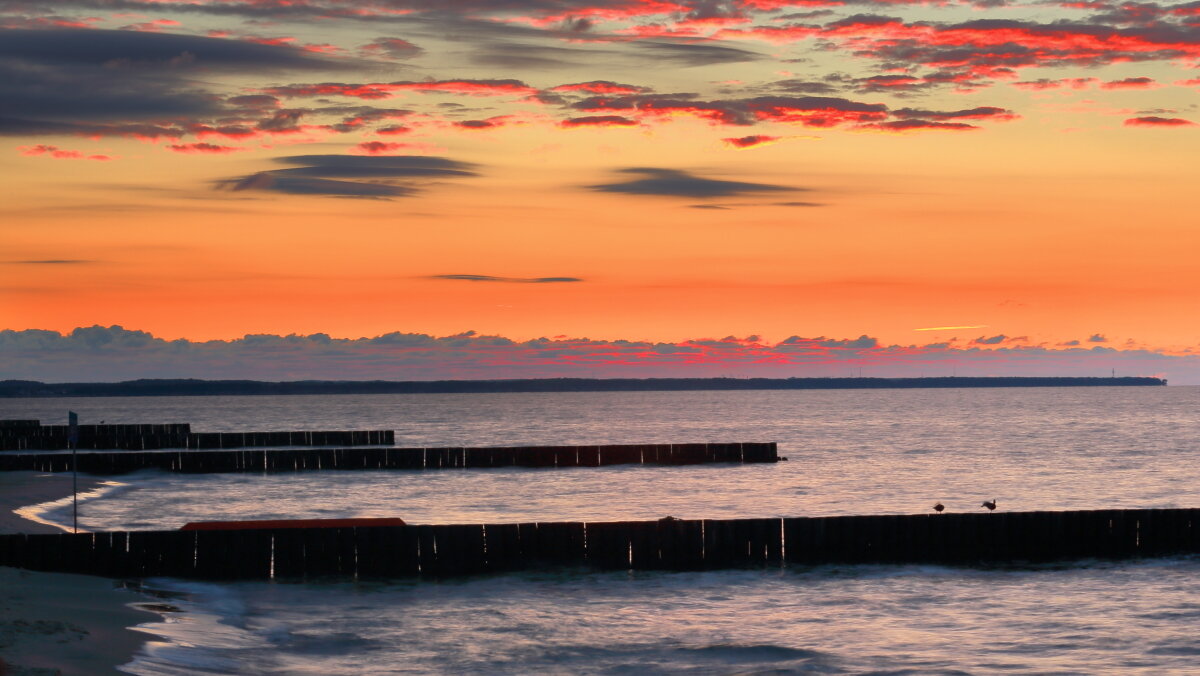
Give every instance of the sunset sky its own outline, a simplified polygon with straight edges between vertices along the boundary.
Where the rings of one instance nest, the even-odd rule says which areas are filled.
[[[808,0],[0,0],[0,318],[0,378],[121,380],[134,377],[409,378],[586,376],[1031,375],[1155,375],[1200,385],[1200,216],[1200,3]]]

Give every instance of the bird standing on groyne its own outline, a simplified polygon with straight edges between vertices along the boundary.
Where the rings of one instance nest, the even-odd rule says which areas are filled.
[[[944,511],[945,507],[942,503],[938,502],[932,508],[935,512],[940,513]]]
[[[986,501],[982,503],[981,507],[985,507],[990,511],[994,511],[996,508],[996,498],[991,501]]]

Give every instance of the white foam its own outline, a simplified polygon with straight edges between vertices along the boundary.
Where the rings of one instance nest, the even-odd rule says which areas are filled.
[[[80,503],[100,498],[114,493],[123,488],[130,488],[130,484],[114,481],[104,481],[98,486],[90,490],[78,493],[77,496],[67,496],[60,499],[19,508],[12,511],[23,518],[37,523],[55,527],[71,533],[75,530],[71,524],[71,508],[77,497]],[[77,532],[85,533],[90,532],[80,527]]]

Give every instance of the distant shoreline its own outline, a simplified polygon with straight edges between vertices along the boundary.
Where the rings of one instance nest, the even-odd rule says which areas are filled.
[[[16,398],[135,396],[292,395],[330,394],[392,394],[572,392],[692,391],[852,389],[975,388],[1037,387],[1166,386],[1166,379],[1147,377],[946,377],[905,378],[695,378],[605,379],[569,378],[489,380],[393,381],[337,381],[315,380],[276,382],[241,380],[148,379],[109,383],[48,383],[14,380],[0,381],[0,398]]]

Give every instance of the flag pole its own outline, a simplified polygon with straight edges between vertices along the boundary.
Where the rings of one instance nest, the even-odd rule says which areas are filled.
[[[78,417],[75,412],[69,411],[68,416],[69,427],[68,428],[68,440],[72,453],[73,481],[72,480],[73,494],[73,532],[78,534],[78,511],[77,488],[77,457],[78,435]]]

